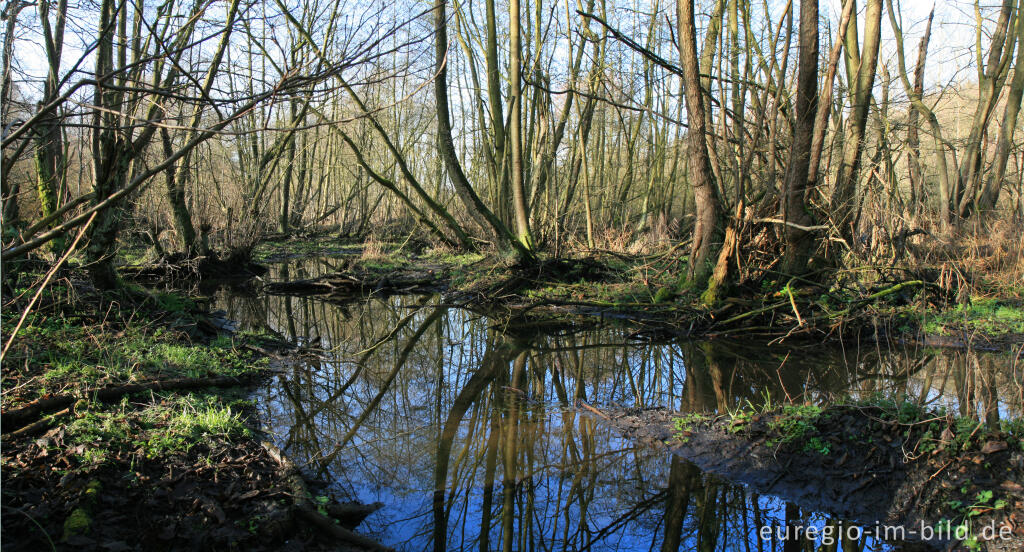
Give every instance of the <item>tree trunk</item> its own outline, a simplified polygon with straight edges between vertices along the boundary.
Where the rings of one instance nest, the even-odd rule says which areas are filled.
[[[981,181],[984,154],[982,143],[994,110],[1009,70],[1014,45],[1017,39],[1016,33],[1008,31],[1014,8],[1014,0],[1003,0],[1000,16],[993,34],[986,67],[979,67],[979,98],[961,164],[953,198],[955,213],[961,218],[967,218],[974,208]],[[979,59],[981,54],[979,41]],[[978,22],[979,28],[981,24],[980,18]]]
[[[523,157],[521,71],[522,62],[521,55],[521,41],[519,19],[521,14],[519,0],[510,0],[509,7],[510,31],[510,72],[511,90],[510,105],[511,177],[511,182],[513,197],[513,207],[516,225],[516,238],[523,248],[529,251],[533,247],[530,229],[523,170]]]
[[[859,175],[868,115],[871,101],[880,44],[880,22],[882,10],[882,0],[869,0],[866,8],[863,50],[857,58],[851,54],[847,56],[848,60],[853,59],[848,66],[856,65],[856,81],[851,87],[851,111],[842,159],[830,205],[832,219],[842,238],[853,247],[856,224],[856,191]],[[852,23],[846,34],[850,35],[854,30]],[[848,49],[851,43],[851,36],[847,36]],[[855,45],[856,35],[852,40]]]
[[[851,21],[856,3],[856,0],[846,0],[835,39],[830,56],[827,74],[822,84],[822,93],[818,103],[814,126],[814,136],[811,144],[810,159],[807,180],[808,186],[813,189],[818,183],[818,177],[821,156],[828,127],[828,118],[832,105],[832,97],[835,77],[846,34],[851,27]]]
[[[685,101],[689,126],[687,139],[688,147],[689,179],[694,192],[696,214],[688,270],[688,279],[695,290],[704,287],[712,270],[711,262],[719,244],[714,243],[720,238],[720,207],[712,175],[710,159],[705,138],[706,130],[706,118],[696,45],[696,32],[693,0],[677,0],[678,31],[679,49],[685,84]]]
[[[1015,32],[1017,36],[1017,58],[1010,84],[993,164],[994,168],[982,191],[977,202],[978,213],[994,210],[996,206],[1006,173],[1009,156],[1012,148],[1018,114],[1020,110],[1022,98],[1024,94],[1024,18],[1021,13],[1024,9],[1024,0],[1019,3]]]
[[[926,199],[923,172],[920,160],[919,111],[911,104],[908,115],[908,135],[907,140],[908,152],[908,177],[910,181],[910,207],[911,215],[915,217],[922,212],[926,203]],[[924,71],[927,55],[928,46],[934,14],[934,6],[927,21],[925,33],[919,44],[918,56],[914,76],[914,93],[919,97],[923,95],[924,77]]]
[[[187,177],[188,167],[181,165],[181,169],[177,164],[168,167],[165,173],[165,181],[168,201],[171,207],[174,223],[182,249],[187,255],[191,256],[195,253],[196,245],[196,234],[185,197],[185,181]],[[164,155],[169,158],[174,152],[172,140],[169,131],[165,128],[161,128],[161,139]]]
[[[805,228],[813,225],[813,219],[805,202],[810,161],[810,152],[813,138],[818,97],[817,84],[819,44],[818,25],[818,0],[801,0],[800,9],[798,82],[795,109],[796,118],[784,187],[782,207],[785,225],[783,230],[785,247],[782,272],[793,276],[805,274],[809,259],[815,247],[814,235]]]
[[[287,150],[287,157],[281,188],[281,207],[279,215],[279,231],[283,234],[287,234],[290,230],[290,206],[293,175],[294,171],[296,148],[296,139],[294,138],[288,141]],[[301,124],[299,115],[297,102],[293,99],[290,103],[291,116],[291,120]]]
[[[59,194],[63,188],[65,167],[64,152],[59,119],[55,110],[51,110],[38,123],[34,130],[36,134],[34,157],[36,173],[37,190],[42,219],[49,217],[58,209]],[[42,28],[48,67],[43,96],[38,105],[40,110],[57,98],[59,73],[67,8],[67,0],[60,0],[55,27],[51,26],[48,1],[38,2],[38,13]],[[55,250],[63,249],[62,239],[57,239],[51,244]]]
[[[0,128],[5,135],[11,122],[13,82],[12,61],[17,19],[20,12],[27,4],[16,1],[6,3],[3,16],[6,20],[2,57],[2,72],[0,84]],[[14,234],[14,228],[18,225],[20,216],[18,207],[19,181],[8,177],[17,155],[5,146],[2,150],[2,161],[0,179],[0,199],[2,206],[1,210],[3,238]]]
[[[501,97],[502,83],[498,65],[496,16],[495,11],[495,0],[486,0],[486,25],[485,64],[487,75],[488,104],[493,145],[493,151],[491,172],[498,192],[494,195],[500,219],[505,222],[511,221],[507,207],[510,203],[509,196],[509,174],[505,163],[506,151],[505,123]]]
[[[905,91],[913,107],[928,123],[933,144],[934,156],[939,179],[939,215],[942,228],[946,229],[951,223],[951,204],[952,190],[940,126],[937,118],[933,111],[923,102],[921,93],[917,93],[915,87],[911,84],[907,75],[906,62],[902,31],[897,21],[892,0],[887,0],[887,8],[890,24],[894,32],[900,79]],[[930,38],[930,25],[926,30],[926,34],[922,41],[922,48],[926,48]]]
[[[458,159],[453,142],[449,110],[447,86],[447,62],[448,52],[446,0],[435,0],[434,12],[435,48],[436,58],[435,62],[436,72],[434,84],[438,132],[438,142],[437,146],[457,195],[469,213],[486,231],[490,232],[499,245],[511,245],[516,251],[521,261],[530,261],[534,259],[532,252],[510,234],[507,228],[481,200],[469,182]]]
[[[119,94],[104,87],[106,82],[97,82],[95,88],[92,136],[93,186],[94,201],[98,202],[112,195],[122,187],[128,171],[127,162],[121,154],[124,148],[123,138],[117,137],[118,115],[117,107],[113,112],[104,108],[108,106],[120,106]],[[113,264],[114,246],[118,231],[122,201],[118,205],[100,212],[88,232],[89,244],[86,250],[87,259],[90,265],[90,276],[97,289],[110,290],[118,286],[119,280]],[[114,0],[103,0],[100,11],[99,36],[97,43],[95,73],[97,80],[113,71],[113,31],[116,8]]]

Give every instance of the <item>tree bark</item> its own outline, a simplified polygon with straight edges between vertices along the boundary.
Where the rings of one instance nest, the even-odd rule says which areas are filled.
[[[513,207],[516,226],[516,239],[526,251],[530,251],[533,246],[529,223],[529,216],[526,200],[523,160],[521,65],[522,67],[520,20],[520,0],[510,0],[509,5],[510,35],[510,70],[511,92],[510,102],[511,182],[513,197]]]
[[[1014,0],[1003,0],[999,18],[993,34],[986,67],[979,66],[979,99],[966,145],[966,150],[962,158],[955,190],[952,198],[956,215],[962,219],[969,217],[974,208],[982,177],[984,156],[982,143],[1002,88],[1010,68],[1010,61],[1017,38],[1016,33],[1008,31],[1014,12]],[[980,29],[981,21],[979,16],[978,24]],[[979,42],[979,60],[981,55]]]
[[[453,143],[447,91],[447,62],[448,52],[446,0],[435,0],[434,11],[435,51],[436,56],[434,86],[437,116],[438,138],[437,146],[457,195],[469,213],[484,229],[490,233],[499,245],[510,244],[516,251],[521,261],[530,261],[534,259],[532,252],[511,234],[507,228],[481,200],[469,182],[460,163]]]
[[[34,156],[38,196],[42,218],[50,217],[59,207],[59,194],[63,187],[63,175],[65,171],[64,149],[58,115],[54,109],[47,112],[34,129],[36,135]],[[42,28],[47,61],[47,72],[43,97],[38,104],[40,111],[58,97],[58,83],[64,31],[67,9],[67,0],[59,0],[55,27],[51,26],[49,6],[50,2],[41,0],[38,4],[38,13]],[[62,240],[55,240],[52,245],[56,250],[63,249]]]
[[[9,126],[13,124],[11,117],[13,82],[12,61],[18,14],[28,5],[17,0],[12,0],[5,5],[3,16],[6,21],[2,57],[2,75],[0,75],[0,128],[5,135]],[[3,147],[0,169],[0,201],[3,205],[0,209],[0,218],[2,218],[2,236],[13,235],[19,223],[20,215],[18,202],[19,188],[19,180],[8,177],[17,155],[13,148]],[[4,271],[5,278],[9,271]]]
[[[795,276],[804,274],[815,245],[814,235],[801,227],[813,226],[814,222],[806,204],[806,196],[811,149],[814,131],[818,97],[817,83],[819,46],[818,23],[818,0],[801,0],[800,9],[798,82],[795,109],[796,118],[784,187],[782,207],[782,218],[786,223],[783,228],[785,248],[783,263],[783,273]]]
[[[993,170],[982,191],[977,202],[977,207],[979,214],[995,210],[1005,176],[1010,153],[1013,146],[1013,141],[1018,116],[1024,91],[1024,18],[1021,13],[1024,9],[1024,0],[1018,4],[1016,27],[1015,32],[1017,36],[1017,58],[1014,68],[1014,73],[1010,83],[993,164]]]
[[[850,28],[852,15],[856,4],[856,0],[846,0],[833,46],[830,55],[827,74],[822,84],[822,93],[818,103],[814,126],[814,136],[811,144],[810,159],[807,180],[808,186],[812,188],[818,185],[818,177],[821,156],[828,127],[828,118],[832,105],[833,86],[840,56],[842,52],[846,34]]]
[[[910,181],[910,210],[912,216],[916,216],[922,212],[926,203],[926,198],[923,172],[920,160],[919,111],[911,104],[908,114],[908,128],[907,145],[909,150],[908,157],[908,177]],[[919,43],[918,56],[914,76],[914,94],[919,97],[923,95],[924,77],[924,72],[934,13],[934,6],[927,20],[925,33]]]
[[[165,172],[165,183],[168,200],[171,207],[174,224],[178,234],[179,240],[184,252],[190,256],[194,251],[196,242],[196,234],[188,208],[185,196],[185,186],[183,181],[186,177],[187,167],[182,166],[183,170],[179,170],[177,165],[170,165]],[[161,141],[165,157],[170,157],[174,151],[172,140],[169,132],[165,127],[161,132]]]
[[[856,58],[851,54],[847,56],[848,60],[852,59],[848,68],[856,64],[856,82],[851,87],[851,111],[842,160],[831,200],[830,208],[832,219],[842,238],[852,247],[857,223],[856,216],[856,191],[859,175],[868,115],[870,106],[877,65],[880,41],[880,22],[882,10],[882,0],[868,0],[866,11],[863,51]],[[848,47],[856,42],[856,36],[849,36],[854,30],[852,23],[847,35]]]
[[[687,277],[694,289],[704,288],[712,270],[711,262],[719,244],[714,243],[720,236],[720,203],[712,176],[711,163],[706,142],[706,118],[703,94],[701,89],[700,68],[696,47],[696,32],[693,0],[677,0],[678,32],[678,45],[685,84],[685,101],[689,126],[687,140],[689,179],[694,191],[696,214]]]
[[[892,0],[887,0],[887,8],[890,24],[894,32],[900,80],[912,106],[928,123],[933,143],[934,156],[939,179],[939,212],[940,222],[943,229],[948,228],[951,223],[952,212],[951,207],[952,190],[943,143],[941,128],[935,114],[922,100],[922,94],[917,92],[907,76],[906,62],[902,31],[900,26],[897,22]],[[930,26],[922,40],[922,47],[926,49],[930,34]]]

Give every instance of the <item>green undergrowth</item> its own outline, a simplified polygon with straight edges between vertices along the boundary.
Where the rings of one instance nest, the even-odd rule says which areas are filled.
[[[162,328],[130,327],[112,334],[97,328],[81,325],[73,319],[49,319],[24,327],[19,333],[11,359],[18,358],[20,366],[37,375],[40,396],[76,387],[94,387],[102,385],[187,377],[239,376],[264,368],[267,360],[255,358],[253,354],[235,346],[235,340],[226,336],[215,339],[208,344],[191,343]]]
[[[132,399],[126,397],[118,404],[91,403],[83,400],[76,404],[74,418],[65,427],[64,442],[72,448],[82,467],[97,466],[127,455],[140,455],[151,459],[178,452],[187,452],[199,444],[209,445],[216,441],[230,442],[252,436],[239,412],[248,405],[243,401],[231,400],[223,394],[196,394],[148,393],[143,397]]]
[[[424,253],[420,258],[455,267],[466,267],[480,262],[486,259],[485,255],[478,253],[462,253],[456,252],[443,248],[435,248]]]
[[[990,424],[972,417],[955,415],[942,408],[928,408],[908,400],[874,396],[866,399],[825,406],[806,404],[773,404],[769,401],[759,407],[750,402],[723,415],[692,413],[674,419],[675,437],[681,442],[686,443],[695,431],[716,427],[729,433],[762,438],[765,445],[773,448],[828,455],[833,447],[831,443],[843,442],[847,444],[868,446],[897,439],[904,440],[904,448],[910,456],[946,452],[954,455],[979,450],[989,441],[1005,441],[1010,450],[1024,450],[1024,419],[1001,420],[996,424]]]
[[[124,396],[119,402],[103,403],[84,391],[127,384],[185,378],[239,377],[265,370],[269,361],[244,346],[258,341],[261,336],[245,334],[211,336],[197,331],[201,314],[193,300],[177,293],[135,291],[133,303],[121,295],[82,297],[78,301],[44,305],[25,319],[3,361],[3,410],[15,409],[34,399],[62,393],[81,396],[69,413],[59,413],[48,419],[49,429],[36,443],[60,449],[51,451],[55,457],[68,452],[75,460],[58,468],[64,472],[88,471],[103,466],[137,466],[140,461],[167,462],[170,455],[212,450],[218,443],[227,444],[253,438],[242,413],[250,407],[241,388],[210,388],[194,392],[145,392]],[[3,334],[9,336],[18,320],[18,313],[2,313]],[[60,295],[60,282],[53,289]]]
[[[927,311],[921,318],[921,328],[924,333],[934,335],[956,335],[964,333],[972,334],[978,333],[990,336],[1000,336],[1014,334],[1024,334],[1024,305],[1019,301],[1009,301],[992,298],[972,298],[968,304],[959,304],[949,309]]]
[[[51,394],[76,393],[83,390],[114,385],[183,378],[200,378],[226,376],[237,377],[258,372],[266,368],[268,361],[243,346],[256,338],[244,335],[209,337],[197,336],[182,329],[195,328],[196,323],[184,324],[183,320],[192,320],[194,304],[186,297],[169,293],[154,294],[156,305],[148,299],[142,307],[131,311],[112,302],[107,312],[100,315],[79,308],[32,313],[22,325],[4,359],[3,386],[7,391],[3,397],[3,409],[16,408],[20,403]],[[5,313],[2,318],[3,334],[8,336],[17,322],[16,313]],[[178,313],[168,320],[167,313]]]

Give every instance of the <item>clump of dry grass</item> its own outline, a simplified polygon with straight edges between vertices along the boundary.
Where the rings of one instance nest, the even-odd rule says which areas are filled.
[[[363,261],[371,261],[383,259],[388,256],[387,249],[383,242],[374,237],[370,237],[364,242],[362,252],[360,258]]]
[[[638,255],[649,254],[663,247],[660,240],[654,237],[647,231],[639,231],[618,227],[608,227],[595,231],[594,244],[596,249],[627,255]],[[584,242],[579,245],[580,249],[589,249]]]
[[[940,272],[939,285],[961,296],[983,294],[1018,297],[1024,296],[1024,233],[1007,221],[996,221],[980,227],[962,229],[960,233],[951,237],[927,239],[917,249],[919,259],[922,264],[936,267]]]

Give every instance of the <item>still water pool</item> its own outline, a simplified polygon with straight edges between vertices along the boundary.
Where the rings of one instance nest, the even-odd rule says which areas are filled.
[[[640,550],[757,551],[784,550],[776,535],[789,523],[818,529],[821,534],[800,544],[799,550],[912,550],[919,546],[865,535],[857,540],[826,537],[859,534],[854,525],[721,479],[661,450],[627,441],[600,419],[577,407],[580,402],[605,407],[664,407],[683,412],[723,412],[749,404],[791,401],[819,403],[877,395],[903,397],[986,419],[1021,417],[1021,386],[1012,379],[1014,355],[877,346],[765,345],[746,341],[641,340],[633,328],[611,324],[585,328],[510,326],[481,314],[445,305],[441,296],[368,297],[339,304],[306,297],[250,296],[221,292],[217,303],[245,329],[272,333],[291,342],[317,348],[324,352],[291,365],[253,394],[264,425],[283,449],[340,500],[384,504],[358,530],[400,550]]]

